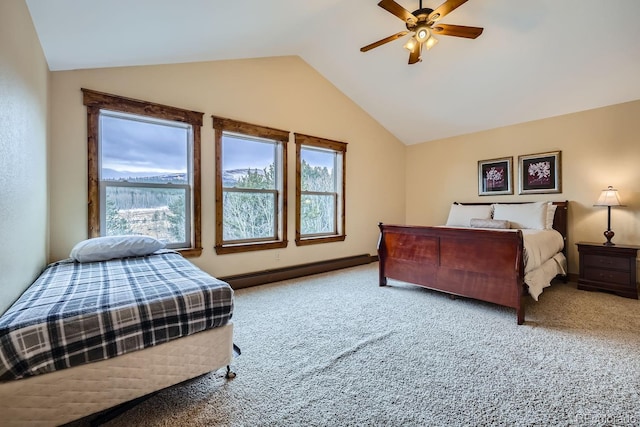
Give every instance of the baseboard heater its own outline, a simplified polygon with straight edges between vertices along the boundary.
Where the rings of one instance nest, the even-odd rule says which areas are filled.
[[[296,278],[321,273],[366,264],[378,261],[378,257],[367,254],[359,255],[292,266],[280,268],[218,278],[223,280],[231,285],[233,289],[239,289],[268,283]]]

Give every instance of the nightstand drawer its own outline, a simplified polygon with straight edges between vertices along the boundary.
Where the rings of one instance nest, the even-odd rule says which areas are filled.
[[[631,277],[629,272],[610,270],[598,268],[588,268],[588,267],[584,269],[584,278],[585,280],[601,282],[614,283],[620,284],[629,285]]]
[[[601,255],[585,254],[584,259],[585,266],[592,267],[596,267],[616,269],[627,271],[629,271],[630,265],[628,258],[605,256]]]

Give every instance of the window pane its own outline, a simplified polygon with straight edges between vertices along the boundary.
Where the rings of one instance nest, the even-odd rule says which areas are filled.
[[[301,148],[301,181],[302,191],[335,192],[335,182],[334,169],[337,152],[324,150]]]
[[[114,116],[103,112],[100,117],[101,180],[126,180],[132,182],[162,182],[185,183],[189,182],[188,171],[188,149],[190,137],[190,126],[177,123],[173,125],[162,122],[141,121],[132,116]]]
[[[181,243],[186,241],[186,231],[185,220],[187,216],[186,203],[186,190],[178,188],[160,189],[156,188],[118,187],[107,186],[105,190],[106,198],[106,208],[105,212],[106,226],[106,235],[117,235],[142,234],[154,237],[169,244],[174,243]]]
[[[312,234],[332,234],[336,232],[335,225],[335,197],[332,195],[301,195],[301,234],[305,235]]]
[[[229,188],[275,189],[277,179],[275,171],[276,142],[251,139],[223,133],[222,142],[223,186]]]
[[[274,223],[275,205],[275,193],[267,193],[233,192],[225,191],[223,195],[223,239],[226,241],[271,238],[276,238],[276,232]]]

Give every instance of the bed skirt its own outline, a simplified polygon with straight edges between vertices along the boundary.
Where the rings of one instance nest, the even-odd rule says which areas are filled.
[[[226,366],[231,363],[233,348],[233,325],[230,321],[224,326],[204,331],[155,346],[109,359],[22,379],[0,383],[0,411],[3,426],[55,426],[75,420]]]

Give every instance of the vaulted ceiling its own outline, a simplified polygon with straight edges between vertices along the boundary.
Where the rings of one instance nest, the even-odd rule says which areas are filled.
[[[484,27],[484,33],[476,40],[438,35],[439,43],[423,55],[420,63],[408,65],[408,52],[402,47],[408,36],[362,54],[358,48],[405,29],[403,21],[377,6],[376,0],[26,0],[50,69],[56,70],[298,55],[361,107],[405,144],[413,144],[640,99],[640,0],[470,0],[443,18],[440,23]],[[410,12],[418,8],[419,0],[395,0]],[[423,7],[436,8],[445,0],[423,0]]]

